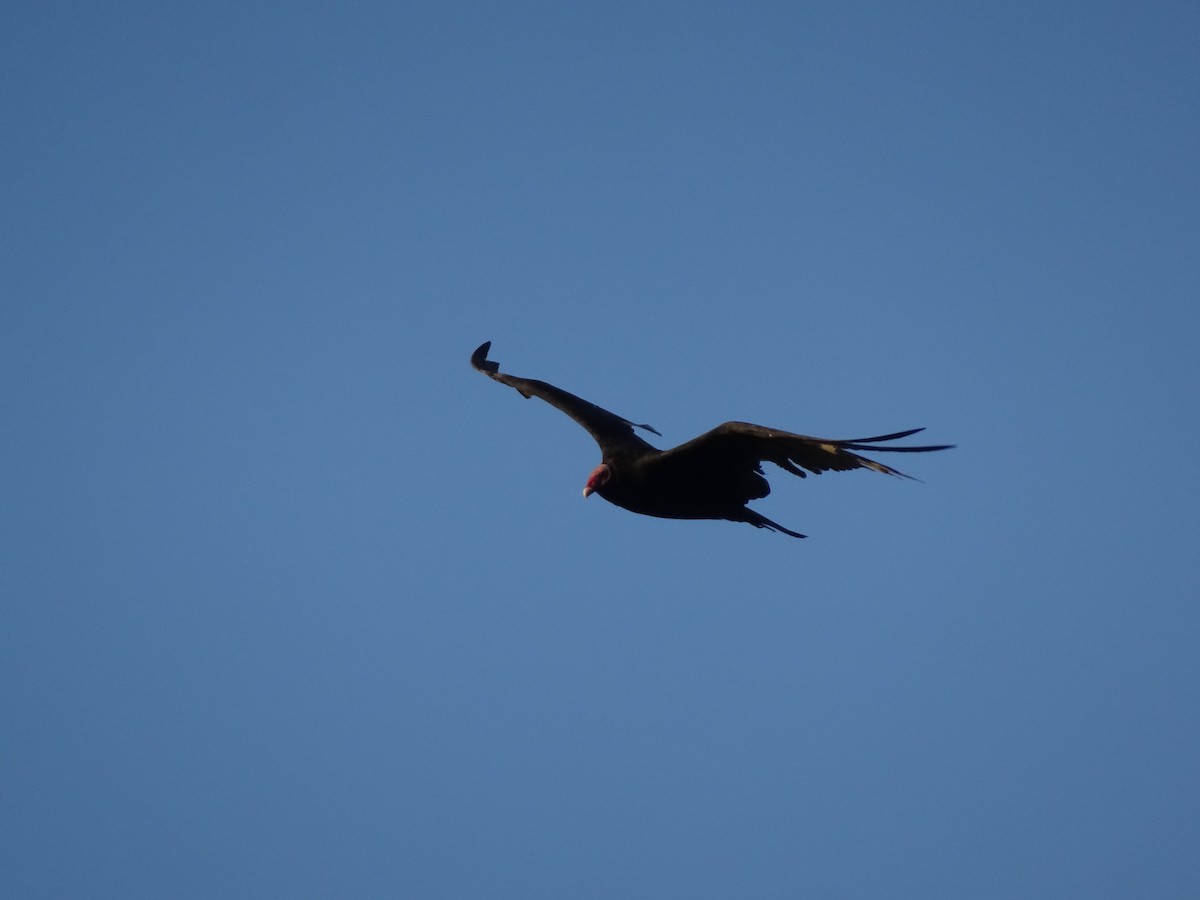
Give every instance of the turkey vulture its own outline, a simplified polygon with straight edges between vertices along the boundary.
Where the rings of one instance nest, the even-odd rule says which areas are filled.
[[[476,349],[471,358],[472,367],[527,397],[539,397],[572,418],[592,435],[602,451],[602,463],[590,473],[582,493],[586,499],[592,492],[632,512],[664,518],[691,519],[722,519],[747,523],[803,539],[805,535],[789,530],[746,506],[749,501],[766,497],[771,490],[760,466],[766,460],[803,479],[807,472],[844,471],[863,468],[905,478],[910,477],[888,466],[858,455],[857,451],[927,452],[948,449],[953,445],[913,446],[876,446],[880,443],[907,437],[925,429],[917,428],[886,435],[848,440],[814,438],[742,422],[727,422],[673,449],[663,451],[652,446],[633,432],[636,427],[659,435],[650,425],[634,423],[550,384],[500,373],[498,364],[488,359],[490,340]]]

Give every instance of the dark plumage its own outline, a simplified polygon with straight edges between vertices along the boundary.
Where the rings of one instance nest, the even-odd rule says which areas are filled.
[[[629,511],[658,517],[685,519],[723,519],[747,523],[799,538],[806,536],[790,530],[745,506],[749,501],[765,497],[771,492],[761,466],[766,460],[797,476],[863,468],[900,477],[909,477],[893,468],[861,456],[857,452],[929,452],[947,449],[954,445],[908,446],[878,446],[882,443],[919,433],[921,428],[872,437],[844,440],[815,438],[742,422],[727,422],[671,450],[658,450],[634,433],[635,427],[659,434],[653,427],[632,422],[547,383],[500,373],[498,364],[487,359],[491,341],[483,343],[471,356],[472,367],[527,397],[539,397],[568,415],[589,432],[601,448],[602,462],[590,475],[584,489],[585,498],[592,492]]]

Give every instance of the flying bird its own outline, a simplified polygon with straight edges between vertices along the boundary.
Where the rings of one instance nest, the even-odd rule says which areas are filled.
[[[920,428],[866,438],[839,440],[810,437],[743,422],[728,422],[668,451],[657,449],[635,433],[635,427],[662,436],[649,425],[632,422],[548,383],[501,373],[497,363],[488,359],[490,340],[476,349],[471,358],[473,368],[518,391],[524,398],[539,397],[576,421],[598,442],[603,460],[589,475],[582,493],[585,498],[594,493],[618,506],[639,514],[676,519],[720,519],[743,522],[798,538],[807,537],[780,525],[745,505],[750,501],[766,497],[771,492],[761,464],[769,461],[795,476],[863,468],[903,478],[910,477],[884,464],[859,456],[858,452],[929,452],[950,449],[953,445],[885,446],[881,443],[904,438],[924,430]]]

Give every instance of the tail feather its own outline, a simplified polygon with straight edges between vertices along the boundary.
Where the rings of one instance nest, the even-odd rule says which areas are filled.
[[[795,538],[804,539],[807,535],[795,532],[771,520],[754,510],[745,507],[737,512],[740,514],[736,517],[732,516],[728,517],[734,521],[743,521],[760,528],[764,528],[786,534]]]

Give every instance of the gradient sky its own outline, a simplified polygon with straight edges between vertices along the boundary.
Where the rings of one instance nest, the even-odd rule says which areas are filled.
[[[1200,8],[1193,3],[438,3],[10,4],[0,18],[0,465],[0,710],[0,895],[17,898],[595,897],[1192,898],[1200,879],[1200,598],[1197,582],[1200,312]],[[729,418],[836,438],[922,426],[958,450],[898,461],[919,483],[859,472],[799,480],[777,471],[761,511],[809,537],[806,542],[732,523],[652,520],[579,495],[599,452],[570,419],[472,372],[467,357],[485,339],[506,372],[550,381],[681,442]]]

